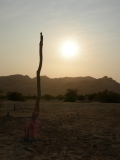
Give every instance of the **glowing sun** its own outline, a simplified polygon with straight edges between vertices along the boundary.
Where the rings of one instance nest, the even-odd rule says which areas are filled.
[[[70,41],[66,41],[62,44],[61,49],[61,53],[67,58],[74,57],[77,53],[78,52],[78,48],[77,44],[73,41],[68,40]]]

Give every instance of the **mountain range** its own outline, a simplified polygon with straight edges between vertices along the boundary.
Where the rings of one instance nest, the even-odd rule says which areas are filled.
[[[112,91],[120,93],[120,83],[117,82],[111,78],[105,76],[101,78],[97,79],[89,76],[85,77],[73,77],[55,78],[50,78],[46,76],[41,76],[41,89],[42,95],[47,94],[56,95],[65,94],[66,90],[69,89],[74,89],[78,90],[78,93],[81,94],[86,94],[95,93],[99,91],[103,91],[106,89],[110,91]],[[0,90],[2,90],[5,95],[8,92],[15,92],[13,91],[19,92],[25,95],[36,95],[36,83],[37,79],[35,78],[30,78],[29,76],[25,75],[25,76],[16,74],[18,75],[2,76],[0,76]]]

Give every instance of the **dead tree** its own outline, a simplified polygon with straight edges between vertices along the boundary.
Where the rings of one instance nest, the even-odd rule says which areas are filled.
[[[40,37],[39,50],[39,54],[40,58],[39,65],[38,69],[36,73],[37,77],[37,97],[36,102],[35,109],[32,116],[33,120],[35,117],[35,120],[38,116],[39,112],[40,101],[41,93],[41,87],[40,78],[40,74],[42,66],[43,56],[42,58],[42,53],[43,41],[43,37],[42,33],[40,33]]]
[[[40,75],[41,70],[42,66],[43,57],[42,55],[43,41],[43,37],[42,33],[40,33],[40,37],[39,50],[39,55],[40,59],[38,69],[36,73],[37,79],[37,95],[36,102],[34,110],[32,114],[31,120],[30,120],[29,124],[26,125],[28,126],[25,126],[25,140],[30,141],[34,140],[35,138],[35,126],[37,118],[39,114],[40,103],[41,91]]]

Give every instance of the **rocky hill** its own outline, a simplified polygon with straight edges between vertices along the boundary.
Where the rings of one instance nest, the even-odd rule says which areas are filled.
[[[86,76],[88,77],[74,77],[54,78],[50,78],[46,76],[41,76],[41,83],[42,95],[47,94],[56,95],[63,94],[65,93],[67,89],[77,89],[79,94],[83,94],[94,93],[100,91],[102,91],[106,89],[111,91],[118,92],[120,93],[120,83],[117,82],[111,78],[109,78],[106,76],[102,78],[97,79],[92,77]],[[36,78],[30,78],[29,76],[17,75],[12,75],[8,76],[0,76],[0,90],[3,90],[3,93],[11,92],[16,91],[21,93],[25,95],[36,95]]]

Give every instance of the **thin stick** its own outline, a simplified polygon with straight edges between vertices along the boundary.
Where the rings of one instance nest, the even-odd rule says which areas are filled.
[[[43,36],[41,32],[40,34],[40,38],[39,49],[39,55],[40,59],[38,69],[36,73],[37,75],[37,96],[36,101],[35,108],[32,114],[32,117],[28,125],[26,126],[25,127],[25,141],[28,140],[26,141],[31,141],[35,139],[35,130],[36,120],[39,114],[40,101],[41,93],[40,77],[40,73],[41,71],[43,58],[42,55],[43,40]]]
[[[42,51],[43,45],[43,37],[42,33],[40,33],[40,37],[39,50],[39,55],[40,59],[38,69],[36,73],[37,75],[37,95],[35,109],[33,113],[32,117],[36,119],[38,117],[40,104],[41,90],[41,84],[40,79],[41,81],[40,77],[41,67],[42,69],[43,56],[41,55],[43,55]]]

